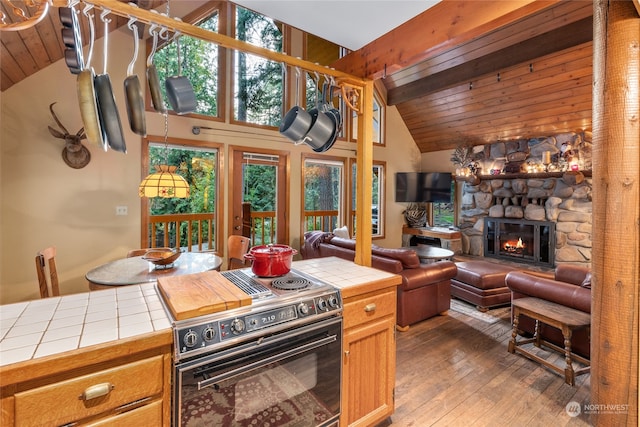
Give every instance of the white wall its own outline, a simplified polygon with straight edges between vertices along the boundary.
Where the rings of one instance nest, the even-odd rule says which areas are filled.
[[[77,100],[75,75],[70,74],[62,59],[3,92],[1,101],[0,160],[0,222],[0,303],[5,304],[39,297],[34,257],[37,251],[48,246],[57,246],[57,264],[61,293],[66,294],[88,291],[84,274],[95,266],[124,256],[128,250],[140,247],[140,201],[136,192],[141,176],[141,160],[140,137],[129,130],[124,101],[123,83],[132,51],[131,35],[126,28],[111,33],[109,40],[109,72],[124,129],[128,153],[105,151],[96,146],[88,146],[92,157],[86,168],[76,170],[66,166],[61,157],[63,141],[50,135],[46,126],[56,126],[48,110],[49,103],[58,102],[54,108],[63,124],[73,134],[82,126]],[[239,145],[291,151],[290,244],[298,248],[300,240],[301,153],[312,151],[304,145],[294,146],[277,132],[226,124],[206,122],[187,117],[171,116],[169,120],[169,136],[178,138],[208,140],[224,144],[223,161],[228,165],[228,145]],[[387,147],[374,147],[374,158],[386,161],[387,175],[386,238],[374,242],[386,247],[401,247],[402,212],[406,205],[393,202],[395,171],[420,170],[421,156],[395,107],[387,109]],[[164,121],[161,115],[149,111],[146,117],[148,135],[163,135]],[[337,142],[326,154],[333,156],[353,156],[354,143]],[[204,125],[217,128],[196,136],[191,133],[192,125]],[[101,73],[101,43],[96,43],[94,68]],[[144,86],[144,61],[141,57],[135,66]],[[128,206],[128,216],[115,216],[115,206]],[[223,229],[227,230],[228,215],[225,211]],[[225,197],[229,197],[230,189],[224,188]],[[225,186],[230,180],[225,176]]]

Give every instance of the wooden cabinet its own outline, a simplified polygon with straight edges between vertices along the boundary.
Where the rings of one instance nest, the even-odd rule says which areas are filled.
[[[340,426],[373,426],[393,414],[394,408],[395,360],[396,286],[358,295],[344,299],[343,371],[342,390],[342,411]]]
[[[50,357],[9,365],[0,372],[8,377],[2,379],[2,426],[85,425],[96,426],[131,425],[170,426],[171,332],[167,329],[166,336],[161,338],[163,346],[148,348],[144,343],[151,344],[151,339],[115,341],[113,347],[107,344],[73,351]]]

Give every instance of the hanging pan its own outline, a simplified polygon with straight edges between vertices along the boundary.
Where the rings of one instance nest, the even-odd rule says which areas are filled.
[[[149,87],[152,104],[154,110],[161,113],[165,113],[166,109],[163,98],[157,70],[153,62],[153,60],[157,47],[159,32],[155,30],[157,26],[155,24],[151,24],[149,32],[153,39],[152,49],[147,59],[147,64],[146,75]]]
[[[174,36],[177,48],[178,68],[178,75],[169,77],[165,81],[165,86],[168,99],[174,111],[178,114],[187,114],[195,111],[197,103],[196,97],[191,83],[187,77],[181,75],[180,43],[179,42],[180,36],[177,31]]]
[[[133,57],[128,66],[127,72],[127,76],[124,82],[126,101],[127,113],[131,130],[135,133],[142,136],[146,136],[146,124],[144,110],[144,100],[140,82],[137,75],[133,73],[134,66],[138,55],[138,28],[135,24],[136,18],[131,18],[128,23],[128,27],[133,31],[134,51]]]
[[[66,64],[72,74],[79,74],[83,68],[83,52],[80,28],[75,9],[72,7],[61,7],[59,10],[59,16],[63,27],[61,31],[62,38],[65,45],[64,55]]]
[[[83,9],[83,13],[88,20],[90,32],[89,51],[86,60],[84,68],[77,76],[77,91],[81,116],[83,121],[86,135],[89,142],[100,147],[104,147],[104,140],[102,127],[100,122],[96,97],[94,80],[95,76],[94,70],[90,65],[93,51],[95,36],[95,32],[93,16],[88,13],[93,7],[93,5],[88,5]]]
[[[108,42],[108,33],[109,35],[108,23],[112,21],[105,17],[111,12],[107,9],[104,9],[100,16],[104,24],[103,51],[103,74],[96,76],[95,81],[95,87],[101,123],[104,135],[103,149],[107,151],[107,146],[116,151],[126,153],[126,147],[119,115],[112,89],[110,78],[107,72]]]

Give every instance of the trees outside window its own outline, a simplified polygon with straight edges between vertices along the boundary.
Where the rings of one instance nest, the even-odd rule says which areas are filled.
[[[303,179],[303,211],[304,231],[317,230],[331,231],[344,225],[344,162],[311,158],[306,158],[304,162]]]
[[[218,56],[219,50],[218,45],[188,36],[181,36],[179,40],[181,64],[178,63],[177,47],[178,43],[174,40],[158,49],[153,60],[158,72],[159,80],[163,83],[167,77],[181,74],[187,77],[193,86],[197,101],[196,113],[214,117],[218,117],[220,112],[218,108],[218,82],[219,78],[218,67]],[[217,12],[197,25],[203,28],[214,32],[218,32],[218,14]],[[164,99],[167,100],[165,86],[161,85]],[[166,102],[166,107],[170,109],[170,105]]]
[[[282,64],[240,51],[234,51],[234,120],[260,125],[279,127],[283,112],[283,105],[284,101],[283,92],[284,70]],[[236,6],[236,39],[278,52],[282,52],[283,37],[279,26],[271,19],[243,8]]]

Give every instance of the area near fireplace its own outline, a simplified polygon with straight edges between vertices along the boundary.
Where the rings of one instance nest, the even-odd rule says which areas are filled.
[[[591,266],[592,232],[592,204],[591,153],[590,144],[582,133],[568,133],[542,138],[492,143],[479,147],[473,160],[481,166],[477,180],[460,179],[461,196],[458,223],[462,237],[462,254],[483,257],[499,257],[518,263],[554,267],[562,262]],[[529,174],[525,166],[543,158],[542,153],[551,152],[551,160],[556,170]],[[572,147],[573,159],[579,156],[578,170],[559,170],[557,159],[567,153],[566,147]],[[517,173],[506,167],[512,163],[521,163]],[[511,163],[509,159],[519,159]],[[500,164],[504,167],[495,169]]]
[[[504,218],[496,218],[484,217],[484,256],[551,267],[554,267],[555,251],[555,223],[547,221],[537,221],[515,220]]]

